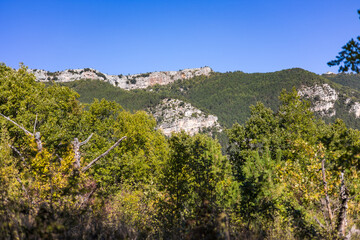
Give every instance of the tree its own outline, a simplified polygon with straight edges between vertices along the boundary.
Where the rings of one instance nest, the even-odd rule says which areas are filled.
[[[358,223],[359,205],[358,188],[360,181],[358,177],[360,145],[360,134],[358,130],[348,129],[342,121],[338,120],[333,124],[326,124],[322,121],[317,119],[310,109],[309,102],[302,102],[295,89],[289,93],[284,91],[280,97],[282,103],[277,113],[272,112],[260,103],[251,108],[251,118],[243,125],[236,124],[228,132],[230,144],[228,151],[237,179],[240,183],[241,199],[240,206],[237,210],[244,221],[245,228],[256,238],[283,239],[332,239],[343,238],[357,232],[356,227]]]
[[[336,58],[336,59],[326,63],[330,66],[337,66],[342,63],[344,64],[339,67],[339,72],[347,72],[350,70],[354,72],[359,73],[360,71],[360,36],[357,36],[357,41],[353,39],[352,39],[345,45],[341,48],[343,49]],[[358,14],[360,15],[360,10],[358,10]]]
[[[221,235],[226,240],[226,227],[221,227],[217,220],[223,214],[223,219],[225,219],[231,204],[238,195],[236,189],[236,184],[231,175],[231,169],[228,161],[226,157],[222,155],[219,143],[206,135],[198,134],[194,136],[190,136],[184,132],[173,134],[169,140],[170,146],[170,157],[164,169],[164,175],[162,184],[166,198],[161,203],[161,210],[162,223],[166,229],[164,238],[179,239],[184,239],[186,235],[189,239],[208,239],[209,236]]]

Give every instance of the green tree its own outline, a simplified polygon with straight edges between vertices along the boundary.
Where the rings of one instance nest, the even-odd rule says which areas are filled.
[[[336,58],[336,59],[331,61],[327,63],[329,66],[336,66],[340,65],[339,70],[339,72],[347,72],[351,70],[352,71],[358,73],[360,72],[360,67],[359,69],[360,63],[360,36],[357,36],[357,41],[353,39],[352,39],[345,45],[341,48],[343,49]],[[358,10],[358,14],[360,15],[360,10]],[[342,65],[339,64],[344,64]]]
[[[192,137],[183,132],[171,135],[173,136],[169,139],[170,147],[170,157],[165,167],[164,172],[163,185],[166,198],[164,200],[160,209],[165,231],[165,238],[180,239],[186,236],[196,238],[204,238],[211,235],[215,236],[217,234],[226,235],[228,230],[218,222],[216,220],[221,213],[228,214],[232,204],[238,196],[234,181],[231,176],[231,169],[227,158],[222,155],[220,145],[209,136],[198,134]]]

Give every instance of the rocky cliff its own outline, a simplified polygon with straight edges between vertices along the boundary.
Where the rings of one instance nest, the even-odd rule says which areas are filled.
[[[82,79],[89,79],[100,80],[108,82],[114,86],[129,90],[131,89],[146,88],[152,86],[156,84],[165,85],[174,82],[174,81],[187,79],[202,75],[208,76],[214,71],[209,67],[204,67],[200,68],[187,69],[176,71],[171,71],[155,72],[139,74],[129,75],[110,75],[102,73],[94,69],[89,68],[68,70],[56,72],[51,72],[43,70],[33,69],[27,70],[32,73],[36,76],[37,81],[41,81],[44,82],[48,81],[63,82],[67,82],[74,81]]]
[[[338,94],[335,89],[331,88],[328,84],[321,84],[323,85],[306,86],[302,86],[298,91],[299,95],[308,99],[312,102],[312,109],[313,111],[318,113],[322,116],[332,117],[332,116],[336,115],[336,111],[334,107],[335,103],[338,99]]]
[[[209,132],[213,130],[221,132],[222,130],[218,122],[218,118],[213,115],[208,115],[204,113],[190,104],[184,102],[177,99],[164,99],[161,103],[154,108],[148,111],[156,118],[157,122],[158,129],[161,129],[166,136],[170,136],[172,132],[180,132],[182,129],[191,135],[193,135],[199,132]]]
[[[311,101],[312,105],[312,110],[318,114],[323,117],[331,117],[335,116],[338,117],[336,114],[336,106],[335,108],[336,103],[345,111],[350,114],[354,114],[356,118],[360,118],[360,102],[354,101],[348,96],[342,93],[342,94],[338,92],[328,84],[316,84],[313,86],[303,86],[298,90],[298,94],[303,97]]]

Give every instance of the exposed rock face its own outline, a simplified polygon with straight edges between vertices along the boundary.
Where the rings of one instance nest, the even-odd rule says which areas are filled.
[[[221,128],[218,122],[218,118],[213,115],[207,115],[198,109],[194,107],[190,104],[184,102],[177,99],[164,99],[161,103],[153,109],[149,110],[157,120],[158,129],[162,129],[163,133],[167,136],[170,136],[172,132],[179,132],[183,130],[191,135],[198,133],[207,129],[214,129],[220,132]]]
[[[156,84],[165,85],[174,82],[174,81],[188,79],[193,77],[202,75],[209,76],[213,70],[209,67],[204,67],[200,68],[186,69],[178,71],[154,72],[150,73],[129,75],[126,76],[122,75],[111,75],[105,74],[93,69],[89,68],[69,70],[58,72],[50,72],[43,70],[36,70],[29,69],[28,71],[32,73],[36,76],[37,81],[41,81],[44,82],[48,81],[65,82],[74,81],[82,79],[93,79],[105,81],[117,87],[130,90],[130,89],[147,88],[148,86],[152,86]]]
[[[321,85],[307,86],[303,86],[298,90],[298,94],[301,96],[306,98],[310,100],[313,104],[312,110],[315,112],[319,113],[321,116],[325,116],[330,117],[335,115],[336,111],[334,107],[335,103],[338,99],[338,93],[332,88],[327,84],[323,84]]]
[[[349,112],[352,113],[354,113],[356,118],[359,118],[360,116],[360,103],[356,102],[351,106],[351,107]]]

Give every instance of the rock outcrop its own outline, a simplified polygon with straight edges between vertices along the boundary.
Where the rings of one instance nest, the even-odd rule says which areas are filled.
[[[351,107],[349,112],[352,113],[354,113],[356,118],[360,118],[360,104],[359,102],[355,102]]]
[[[165,85],[174,82],[174,81],[187,79],[202,75],[208,76],[214,71],[209,67],[201,67],[203,68],[183,69],[185,70],[174,71],[154,72],[141,74],[127,75],[110,75],[102,73],[94,69],[89,68],[68,70],[57,72],[50,72],[43,70],[31,69],[27,70],[32,73],[36,76],[37,81],[47,82],[48,81],[63,82],[67,82],[74,81],[82,79],[91,79],[100,80],[108,82],[114,86],[129,90],[131,89],[146,88],[152,86],[156,84]]]
[[[161,103],[154,108],[148,111],[156,118],[157,122],[158,129],[161,129],[166,136],[170,136],[172,132],[179,132],[183,130],[191,135],[201,132],[206,132],[211,130],[215,130],[221,133],[221,128],[218,122],[218,118],[213,115],[207,115],[198,109],[194,107],[190,104],[184,102],[177,99],[164,99]]]
[[[338,99],[338,93],[332,88],[327,84],[317,85],[317,84],[313,86],[303,86],[298,90],[298,94],[303,97],[309,99],[312,103],[312,109],[313,111],[318,113],[322,116],[331,117],[335,115],[336,111],[334,107],[335,103]]]

